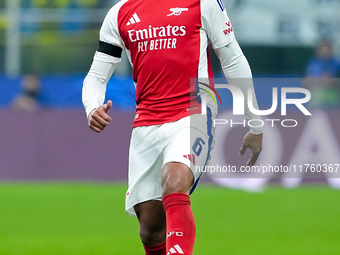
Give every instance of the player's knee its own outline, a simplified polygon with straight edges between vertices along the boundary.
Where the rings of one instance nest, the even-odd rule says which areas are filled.
[[[163,197],[170,194],[175,193],[180,193],[189,194],[190,189],[192,185],[194,179],[190,169],[185,165],[181,163],[168,163],[163,167],[162,182],[163,193]]]
[[[139,234],[142,242],[145,246],[152,246],[165,242],[166,236],[166,230],[165,226],[164,228],[152,229],[154,228],[141,227],[140,230]]]

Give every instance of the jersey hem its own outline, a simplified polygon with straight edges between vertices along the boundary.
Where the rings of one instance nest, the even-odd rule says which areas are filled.
[[[167,120],[156,120],[158,121],[150,120],[146,120],[135,122],[134,121],[133,128],[137,127],[148,126],[162,125],[163,124],[177,121],[188,116],[193,115],[189,112],[184,112],[186,113],[183,113]]]

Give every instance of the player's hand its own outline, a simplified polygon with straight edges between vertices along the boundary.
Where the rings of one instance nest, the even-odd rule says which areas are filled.
[[[106,126],[108,126],[112,119],[108,114],[110,110],[112,107],[112,102],[110,99],[107,103],[95,109],[89,114],[88,119],[88,124],[89,128],[98,133],[99,133],[104,130]]]
[[[245,155],[244,154],[247,149],[247,148],[251,149],[252,153],[250,158],[247,162],[247,166],[251,166],[255,164],[257,160],[262,149],[262,142],[263,134],[256,135],[249,132],[244,136],[243,140],[243,144],[240,149],[239,152],[239,154],[240,156]]]

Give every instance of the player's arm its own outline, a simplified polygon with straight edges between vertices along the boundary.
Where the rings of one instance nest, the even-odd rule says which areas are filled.
[[[211,44],[220,60],[223,71],[229,83],[238,86],[246,97],[248,93],[248,88],[250,88],[252,92],[254,107],[257,108],[257,103],[254,91],[251,71],[248,62],[242,52],[235,38],[233,28],[226,11],[223,2],[219,0],[215,1],[205,0],[201,0],[202,18],[202,25],[208,37]],[[243,144],[239,152],[240,156],[244,154],[247,148],[251,148],[252,152],[251,158],[248,160],[247,165],[254,165],[262,148],[262,128],[253,128],[253,126],[243,139]],[[260,119],[260,116],[255,115],[250,112],[246,101],[244,106],[245,112],[245,118],[248,120]]]
[[[227,79],[229,84],[237,85],[242,91],[246,99],[250,95],[253,100],[254,108],[258,109],[258,106],[255,94],[253,83],[251,70],[247,60],[239,46],[235,38],[231,43],[223,47],[215,49],[215,51],[220,60],[223,72]],[[255,122],[250,128],[250,132],[245,135],[242,146],[239,152],[240,156],[244,154],[247,148],[250,148],[252,152],[251,158],[248,160],[247,165],[254,165],[262,149],[262,134],[263,132],[262,127],[253,127],[253,125],[258,123]],[[253,120],[251,121],[261,120],[261,117],[255,114],[250,111],[248,105],[247,100],[245,100],[244,105],[245,112],[244,116],[247,121]],[[249,95],[248,94],[250,90],[251,94]]]
[[[86,77],[83,84],[82,99],[86,112],[89,127],[96,132],[101,132],[110,123],[111,118],[108,113],[112,106],[112,102],[108,100],[108,103],[103,105],[105,99],[106,87],[109,80],[121,60],[121,54],[124,46],[119,35],[117,21],[117,13],[122,3],[118,3],[107,14],[101,28],[99,45],[89,72]]]
[[[101,52],[99,47],[94,57],[93,62],[89,71],[83,83],[82,98],[83,104],[85,108],[86,113],[89,127],[96,132],[100,132],[111,122],[111,117],[107,114],[112,106],[112,102],[108,100],[108,103],[103,105],[105,99],[106,87],[109,80],[117,66],[120,61],[120,58],[114,57],[105,53]]]

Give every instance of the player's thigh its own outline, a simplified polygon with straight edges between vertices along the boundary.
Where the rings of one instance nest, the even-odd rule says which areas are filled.
[[[164,157],[163,166],[170,162],[176,162],[184,164],[190,169],[195,181],[200,178],[202,170],[209,160],[211,151],[214,143],[214,132],[212,124],[212,117],[208,115],[194,115],[182,119],[172,127],[172,133],[166,146],[164,152]]]
[[[129,156],[129,180],[128,182],[129,186],[126,195],[126,212],[132,215],[136,215],[134,208],[135,205],[150,200],[161,200],[162,195],[161,180],[162,154],[162,140],[159,135],[157,126],[151,126],[147,127],[139,127],[134,129],[131,138]]]
[[[138,127],[133,129],[130,142],[129,155],[129,185],[137,181],[139,177],[146,174],[146,172],[153,168],[153,166],[157,164],[158,158],[160,157],[162,150],[161,138],[159,134],[159,126],[147,126],[145,127]]]

